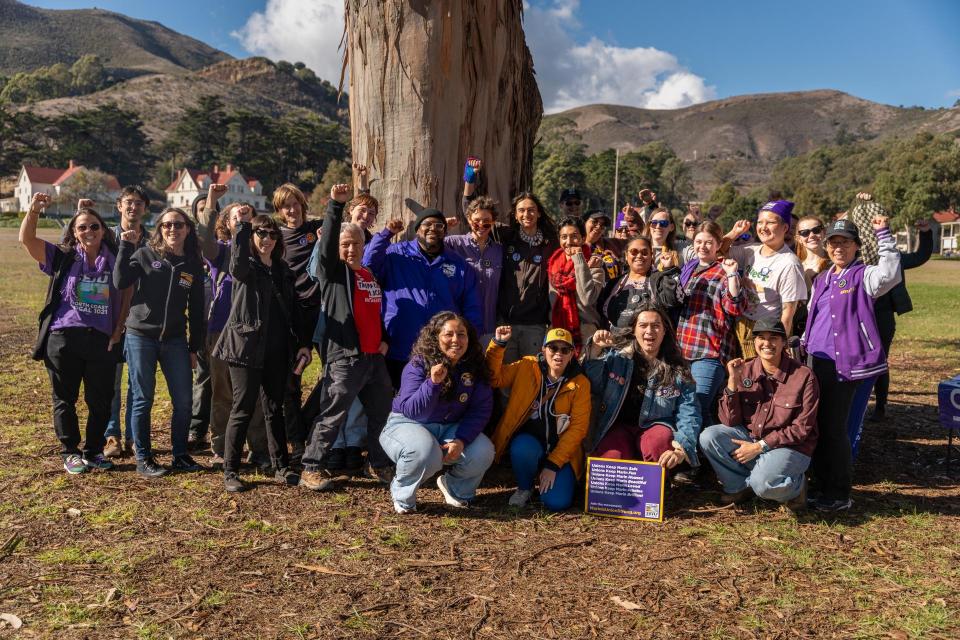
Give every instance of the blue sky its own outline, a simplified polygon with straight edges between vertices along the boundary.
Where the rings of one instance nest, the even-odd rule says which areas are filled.
[[[742,0],[730,2],[682,0],[648,2],[621,0],[528,0],[526,30],[548,111],[599,101],[663,109],[740,94],[830,88],[891,105],[938,107],[951,106],[960,98],[960,1],[952,0],[846,0],[789,2]],[[95,0],[98,7],[160,22],[238,57],[259,54],[305,62],[325,78],[336,81],[342,0],[193,0]],[[88,8],[94,3],[70,0],[35,0],[27,4],[51,8]]]

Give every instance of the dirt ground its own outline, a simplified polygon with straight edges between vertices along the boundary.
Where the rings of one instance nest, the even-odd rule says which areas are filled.
[[[128,458],[117,470],[69,477],[63,472],[50,420],[49,391],[43,366],[26,358],[35,328],[31,317],[44,283],[2,237],[0,257],[12,276],[33,287],[20,297],[14,284],[0,285],[0,568],[0,614],[13,614],[23,622],[17,631],[0,620],[0,638],[796,638],[960,638],[960,485],[944,469],[945,433],[937,421],[935,382],[956,373],[956,358],[915,357],[901,349],[893,351],[894,380],[888,421],[868,425],[856,471],[853,511],[836,517],[796,516],[759,502],[736,509],[715,507],[716,485],[670,491],[662,525],[593,517],[574,510],[555,516],[534,508],[517,512],[505,506],[512,489],[508,470],[493,470],[470,511],[448,511],[433,484],[420,492],[420,512],[396,516],[386,491],[367,478],[346,481],[333,493],[313,494],[256,476],[256,489],[233,497],[222,492],[222,476],[213,472],[170,476],[150,482],[137,477]],[[160,459],[168,460],[169,404],[161,402],[153,422]]]

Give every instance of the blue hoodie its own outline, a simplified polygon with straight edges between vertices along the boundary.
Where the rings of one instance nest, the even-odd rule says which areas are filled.
[[[373,272],[383,291],[384,323],[389,340],[387,358],[403,361],[407,359],[420,330],[433,316],[442,311],[452,311],[462,315],[477,328],[482,327],[482,314],[477,295],[476,275],[462,258],[446,249],[431,261],[421,252],[416,239],[398,243],[391,243],[392,234],[386,228],[375,234],[365,250],[362,264]]]

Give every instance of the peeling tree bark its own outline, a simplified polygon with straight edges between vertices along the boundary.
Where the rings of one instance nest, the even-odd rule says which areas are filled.
[[[463,160],[470,154],[484,159],[485,192],[501,202],[501,217],[511,196],[532,186],[532,150],[542,113],[542,103],[522,28],[522,0],[345,0],[345,21],[353,160],[371,166],[371,192],[381,202],[380,224],[393,217],[411,218],[418,207],[437,207],[450,216],[459,208]]]

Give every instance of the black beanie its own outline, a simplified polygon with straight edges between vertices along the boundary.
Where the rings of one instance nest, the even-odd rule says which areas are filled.
[[[444,226],[446,227],[446,218],[440,210],[433,208],[427,208],[422,210],[417,214],[414,225],[414,232],[417,231],[424,220],[435,217],[444,222]]]

